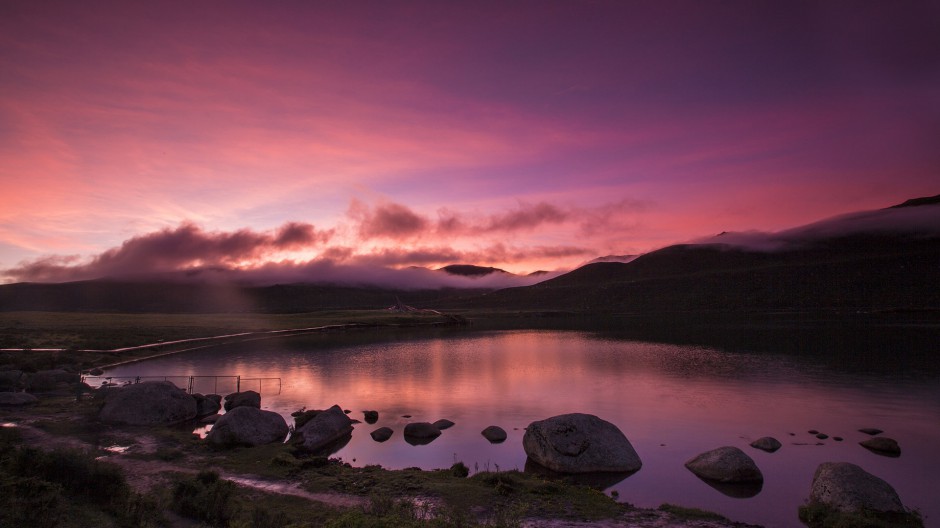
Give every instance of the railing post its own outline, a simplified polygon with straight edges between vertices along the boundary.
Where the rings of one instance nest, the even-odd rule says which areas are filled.
[[[236,375],[236,392],[241,392],[240,389],[240,380],[241,378],[239,374],[237,377]]]

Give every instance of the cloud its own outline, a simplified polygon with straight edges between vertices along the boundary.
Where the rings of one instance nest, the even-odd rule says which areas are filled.
[[[165,273],[195,268],[208,268],[215,267],[232,268],[276,252],[314,246],[327,242],[333,236],[331,231],[318,231],[310,224],[291,222],[272,232],[260,232],[244,229],[233,232],[206,232],[193,223],[184,223],[173,229],[167,229],[131,238],[118,247],[109,249],[83,264],[77,263],[78,257],[45,257],[7,270],[3,273],[19,281],[40,281],[55,282]]]
[[[353,200],[348,211],[348,216],[358,222],[358,232],[360,237],[366,240],[376,238],[404,239],[419,234],[426,230],[429,223],[427,219],[415,213],[406,206],[395,203],[384,203],[374,207],[370,207],[357,200]]]
[[[846,214],[790,229],[770,233],[757,231],[739,232],[726,232],[717,236],[693,240],[691,244],[720,244],[754,251],[769,252],[789,250],[810,244],[817,241],[861,234],[875,235],[896,234],[925,237],[940,237],[940,205],[923,205],[915,207],[894,208]]]

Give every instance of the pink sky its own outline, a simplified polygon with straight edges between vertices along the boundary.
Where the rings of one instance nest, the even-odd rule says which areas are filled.
[[[926,2],[576,2],[62,2],[13,0],[0,6],[0,281],[91,278],[73,271],[94,263],[102,273],[127,263],[156,271],[207,266],[246,268],[284,264],[315,271],[329,265],[430,266],[467,262],[521,272],[566,269],[600,255],[636,253],[725,231],[776,231],[838,214],[887,206],[940,190],[940,6]],[[157,263],[135,247],[161,246],[168,256]],[[47,275],[16,272],[38,266],[53,270]]]

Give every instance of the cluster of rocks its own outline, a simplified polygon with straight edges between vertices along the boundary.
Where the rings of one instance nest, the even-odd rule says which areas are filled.
[[[0,405],[9,406],[20,406],[35,403],[39,400],[34,393],[60,392],[83,392],[90,391],[90,387],[81,383],[81,378],[79,374],[65,369],[49,369],[30,373],[15,369],[0,370]]]

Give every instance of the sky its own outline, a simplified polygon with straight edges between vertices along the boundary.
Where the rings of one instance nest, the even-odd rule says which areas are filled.
[[[598,1],[164,2],[3,0],[0,11],[0,282],[78,280],[126,274],[203,270],[290,270],[291,280],[317,280],[341,269],[362,273],[461,263],[495,266],[516,273],[570,269],[601,255],[631,255],[728,231],[781,231],[832,216],[883,207],[940,192],[940,10],[938,2]]]

